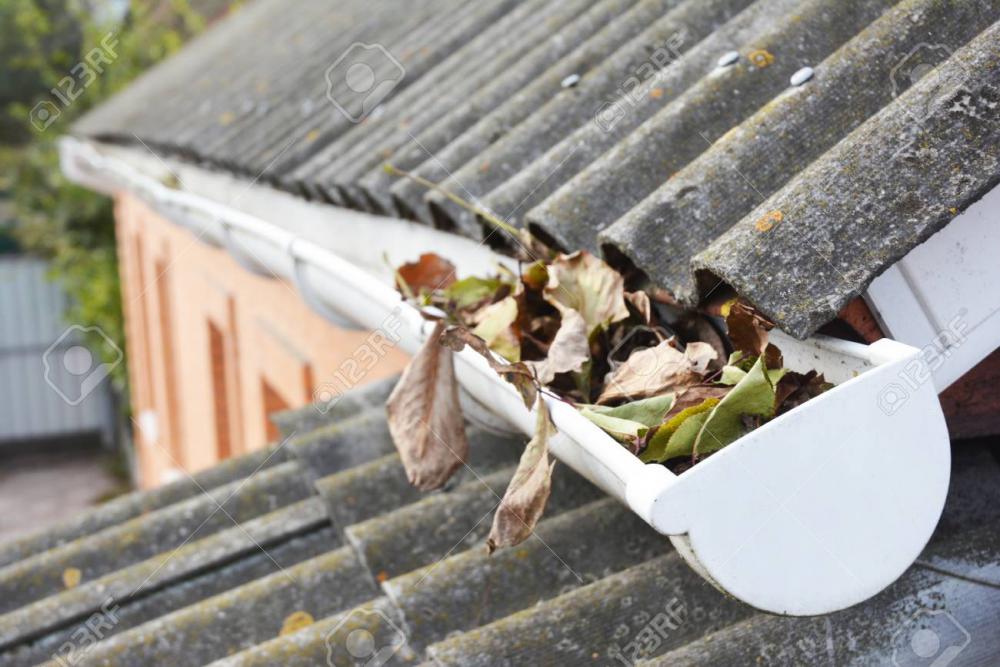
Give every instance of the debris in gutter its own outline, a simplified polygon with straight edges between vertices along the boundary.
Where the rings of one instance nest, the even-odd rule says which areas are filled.
[[[556,253],[518,229],[522,244],[518,272],[500,266],[493,275],[457,278],[452,263],[430,252],[396,270],[397,289],[435,325],[432,335],[410,363],[388,402],[389,427],[411,482],[423,489],[439,488],[465,462],[467,448],[450,355],[440,353],[442,346],[456,351],[468,346],[485,358],[495,372],[516,388],[527,408],[537,407],[537,427],[494,519],[488,542],[489,551],[526,540],[544,511],[552,468],[547,443],[554,429],[541,394],[565,401],[645,463],[663,464],[678,474],[776,417],[831,388],[816,371],[800,374],[784,368],[780,350],[767,339],[773,324],[748,304],[734,300],[723,306],[726,335],[721,337],[713,320],[700,313],[683,309],[659,290],[628,290],[626,277],[589,252]]]

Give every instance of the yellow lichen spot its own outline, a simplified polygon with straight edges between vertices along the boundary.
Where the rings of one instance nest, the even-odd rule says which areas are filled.
[[[298,631],[315,623],[312,615],[304,611],[296,611],[285,618],[280,631],[279,636],[284,636]]]
[[[376,578],[379,583],[383,583],[388,580],[390,576],[388,572],[383,570],[377,573]]]
[[[957,215],[958,213],[958,209],[955,207],[951,207],[950,206],[949,211],[952,215]]]
[[[783,220],[783,213],[779,210],[772,210],[764,215],[756,221],[755,226],[756,230],[760,232],[767,232]]]
[[[664,91],[662,88],[652,88],[649,94],[652,99],[659,99],[663,97]]]
[[[319,130],[313,129],[307,133],[305,138],[307,142],[313,142],[319,138],[320,134]]]
[[[69,567],[64,570],[62,574],[62,578],[65,588],[72,589],[78,586],[82,579],[82,573],[80,569],[73,567]]]
[[[765,49],[757,49],[749,53],[748,57],[751,63],[753,63],[757,68],[762,69],[767,67],[774,63],[775,56]]]
[[[231,112],[227,111],[219,115],[218,120],[219,123],[224,126],[227,126],[232,123],[235,119],[235,114]]]

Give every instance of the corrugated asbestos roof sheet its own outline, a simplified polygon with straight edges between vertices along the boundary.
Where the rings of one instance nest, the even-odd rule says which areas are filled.
[[[1000,461],[996,447],[963,446],[956,450],[951,494],[939,530],[917,564],[894,585],[865,604],[825,617],[793,619],[764,615],[721,595],[685,564],[666,539],[565,467],[557,465],[549,507],[534,536],[522,545],[487,557],[483,541],[523,444],[470,428],[471,464],[443,491],[424,495],[409,486],[387,432],[383,403],[394,379],[351,392],[325,414],[313,407],[279,416],[287,444],[249,454],[160,489],[119,498],[57,528],[0,548],[0,665],[204,665],[456,665],[632,664],[642,658],[656,665],[717,664],[888,664],[893,655],[910,666],[929,630],[943,648],[958,647],[956,665],[996,665],[1000,649],[1000,540],[994,528],[1000,516]],[[387,662],[364,663],[379,650]]]
[[[76,132],[109,140],[135,142],[262,180],[326,202],[419,220],[501,245],[511,242],[445,196],[384,172],[385,162],[417,174],[569,250],[587,248],[633,264],[689,304],[728,283],[794,335],[805,336],[832,318],[879,273],[935,232],[1000,180],[1000,4],[997,0],[503,0],[421,0],[400,4],[391,0],[303,1],[257,0],[79,122]]]

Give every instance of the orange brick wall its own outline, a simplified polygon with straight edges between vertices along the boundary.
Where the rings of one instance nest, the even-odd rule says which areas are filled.
[[[143,488],[151,488],[188,472],[194,472],[216,463],[227,449],[232,456],[267,445],[269,433],[266,411],[281,406],[298,407],[313,402],[313,395],[364,342],[368,333],[340,330],[308,309],[291,287],[282,281],[254,275],[239,266],[226,252],[199,241],[193,234],[167,221],[140,200],[123,193],[115,202],[139,477]],[[396,372],[405,364],[405,355],[393,347],[359,382],[371,381]]]

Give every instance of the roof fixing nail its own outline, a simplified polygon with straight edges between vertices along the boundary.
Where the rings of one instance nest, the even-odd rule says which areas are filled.
[[[722,55],[719,59],[717,65],[719,67],[725,67],[730,65],[736,62],[739,58],[739,52],[734,50],[735,51],[730,51]]]
[[[810,80],[814,74],[813,68],[807,66],[800,69],[793,74],[790,79],[791,86],[799,86]]]
[[[575,86],[579,82],[581,78],[579,74],[575,73],[564,78],[561,82],[561,87],[565,88],[569,88]]]

